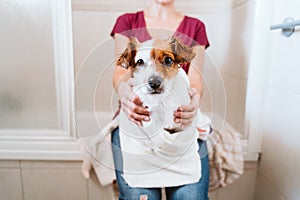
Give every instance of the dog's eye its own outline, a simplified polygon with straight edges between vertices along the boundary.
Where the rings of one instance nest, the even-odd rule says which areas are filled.
[[[143,59],[138,59],[136,63],[136,66],[144,66],[144,62]]]
[[[171,66],[173,63],[173,59],[170,57],[166,56],[164,59],[164,63],[163,64],[167,66]]]

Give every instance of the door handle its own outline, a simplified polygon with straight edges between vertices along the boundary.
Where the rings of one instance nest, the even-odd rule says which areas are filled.
[[[274,25],[273,25],[269,28],[272,30],[280,29],[283,31],[281,31],[284,36],[289,37],[294,33],[295,29],[296,26],[300,26],[300,20],[294,20],[293,18],[289,17],[285,19],[282,24]]]

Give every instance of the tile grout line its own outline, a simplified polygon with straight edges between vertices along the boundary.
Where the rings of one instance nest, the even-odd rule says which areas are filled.
[[[25,194],[24,187],[23,176],[23,172],[22,167],[21,160],[19,160],[19,167],[20,175],[21,185],[22,195],[22,199],[25,200]]]

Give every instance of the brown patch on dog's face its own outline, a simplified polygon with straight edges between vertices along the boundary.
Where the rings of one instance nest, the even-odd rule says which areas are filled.
[[[128,43],[128,45],[127,47],[122,54],[121,54],[116,62],[117,65],[127,69],[133,67],[134,67],[135,63],[135,56],[137,51],[138,45],[139,44],[137,40],[135,38],[131,38]]]
[[[155,64],[156,71],[160,74],[165,78],[170,79],[176,75],[178,71],[178,66],[175,61],[175,56],[172,52],[169,44],[165,41],[156,40],[153,46],[154,46],[150,54],[151,58]]]
[[[174,37],[172,37],[169,41],[165,40],[156,40],[153,44],[153,49],[151,52],[151,58],[155,64],[156,66],[156,70],[165,77],[169,79],[170,79],[176,75],[181,64],[188,62],[191,62],[192,60],[195,56],[195,54],[192,49],[186,46],[180,42]]]

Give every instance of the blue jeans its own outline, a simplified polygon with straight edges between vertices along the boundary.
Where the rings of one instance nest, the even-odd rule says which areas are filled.
[[[209,163],[207,153],[206,141],[198,140],[199,148],[199,155],[201,159],[202,173],[200,180],[196,183],[190,184],[174,187],[169,187],[165,188],[167,200],[208,200],[209,175]],[[161,200],[161,188],[142,188],[130,187],[125,181],[122,175],[123,173],[123,166],[122,155],[119,136],[119,127],[113,131],[112,136],[112,148],[114,160],[117,182],[119,190],[119,200],[139,200],[141,195],[147,195],[148,200]]]

